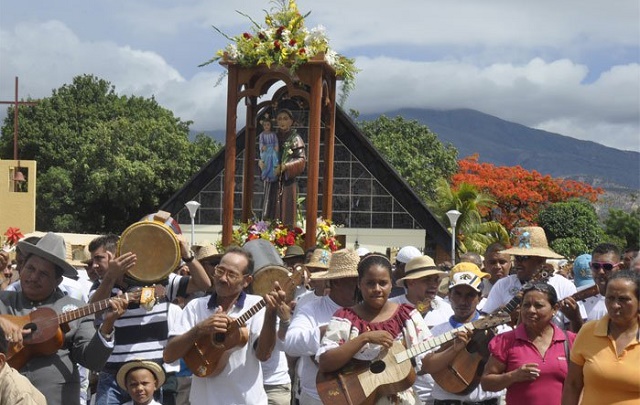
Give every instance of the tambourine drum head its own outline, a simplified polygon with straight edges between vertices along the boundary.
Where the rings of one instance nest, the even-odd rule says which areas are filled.
[[[168,276],[178,265],[180,261],[180,249],[178,240],[169,227],[159,222],[149,221],[134,223],[123,232],[118,245],[118,255],[128,252],[136,253],[137,259],[136,265],[127,272],[129,276],[139,281],[153,283],[161,280]]]
[[[291,288],[287,292],[286,284],[289,278],[289,272],[286,268],[278,266],[265,266],[254,273],[254,279],[252,283],[253,293],[257,295],[264,296],[273,290],[273,282],[278,281],[280,286],[287,294],[287,300],[288,302],[292,300],[295,292],[295,288]]]

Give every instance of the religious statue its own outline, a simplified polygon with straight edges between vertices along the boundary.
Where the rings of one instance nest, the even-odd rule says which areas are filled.
[[[296,226],[297,192],[297,177],[305,171],[306,164],[305,143],[293,127],[296,121],[295,117],[292,111],[288,109],[280,109],[276,115],[277,128],[276,132],[278,144],[277,153],[278,163],[275,168],[276,180],[264,179],[264,197],[262,219],[279,219],[288,227]]]

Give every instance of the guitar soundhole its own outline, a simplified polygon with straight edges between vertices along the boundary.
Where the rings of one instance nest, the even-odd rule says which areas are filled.
[[[375,360],[377,361],[372,362],[370,366],[370,370],[372,373],[377,374],[381,373],[386,369],[386,365],[383,361],[379,360]]]
[[[226,336],[222,333],[216,333],[214,336],[214,342],[220,344],[224,343],[225,337]]]
[[[38,328],[36,324],[34,323],[28,323],[23,326],[23,329],[27,329],[31,330],[31,334],[32,334],[37,331]]]

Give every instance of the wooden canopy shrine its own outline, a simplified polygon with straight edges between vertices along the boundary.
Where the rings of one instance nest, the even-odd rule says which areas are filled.
[[[235,63],[221,62],[228,70],[228,81],[223,209],[222,220],[222,241],[225,246],[229,245],[232,239],[235,180],[236,168],[236,124],[238,103],[244,98],[246,107],[246,123],[242,195],[242,221],[245,222],[252,218],[252,206],[256,160],[257,116],[267,105],[271,105],[271,99],[258,103],[258,98],[266,94],[278,82],[284,83],[283,87],[278,89],[273,99],[284,96],[300,98],[308,105],[309,116],[308,127],[307,180],[305,250],[316,246],[316,230],[319,178],[321,133],[324,132],[324,161],[322,213],[323,218],[331,218],[332,214],[334,145],[336,98],[336,71],[324,61],[324,55],[318,55],[317,60],[311,60],[297,68],[293,74],[288,67],[242,67]]]

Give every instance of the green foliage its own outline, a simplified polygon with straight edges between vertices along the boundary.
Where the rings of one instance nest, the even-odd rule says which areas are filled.
[[[429,204],[432,211],[442,223],[446,224],[450,223],[445,213],[450,210],[458,210],[461,214],[456,226],[456,230],[459,247],[462,252],[472,252],[483,254],[487,247],[494,242],[509,243],[509,236],[507,230],[499,223],[494,221],[484,222],[481,212],[489,210],[496,203],[491,195],[479,191],[474,185],[467,183],[460,183],[456,189],[452,189],[447,180],[442,178],[437,181],[436,192],[436,201]]]
[[[576,237],[566,237],[562,238],[558,238],[549,243],[552,250],[561,255],[572,260],[578,256],[585,253],[590,253],[592,249],[581,239]]]
[[[434,133],[425,126],[414,120],[408,121],[400,116],[391,119],[383,115],[373,121],[362,121],[358,123],[363,132],[372,142],[375,147],[409,184],[412,188],[424,201],[434,200],[436,182],[441,178],[450,178],[457,170],[457,150],[451,144],[443,145]]]
[[[538,223],[544,230],[551,246],[555,246],[554,241],[558,240],[559,248],[566,251],[556,250],[561,254],[569,258],[573,258],[574,251],[579,254],[592,251],[590,250],[601,242],[604,232],[600,226],[596,212],[593,206],[588,202],[580,200],[571,200],[567,202],[554,203],[540,212],[538,219]]]
[[[118,96],[109,82],[89,75],[73,78],[73,83],[54,90],[52,96],[41,100],[36,106],[20,110],[19,149],[21,159],[36,160],[38,165],[37,229],[88,233],[121,232],[125,227],[157,209],[159,205],[174,193],[213,156],[220,147],[216,142],[200,134],[192,144],[188,139],[190,122],[181,121],[151,98]],[[11,149],[12,119],[11,112],[3,123],[0,145],[2,155],[8,156]]]
[[[640,246],[640,208],[637,208],[630,213],[628,213],[618,209],[610,209],[608,218],[605,221],[605,232],[609,235],[619,238],[622,244],[619,246],[626,247],[636,247]]]

